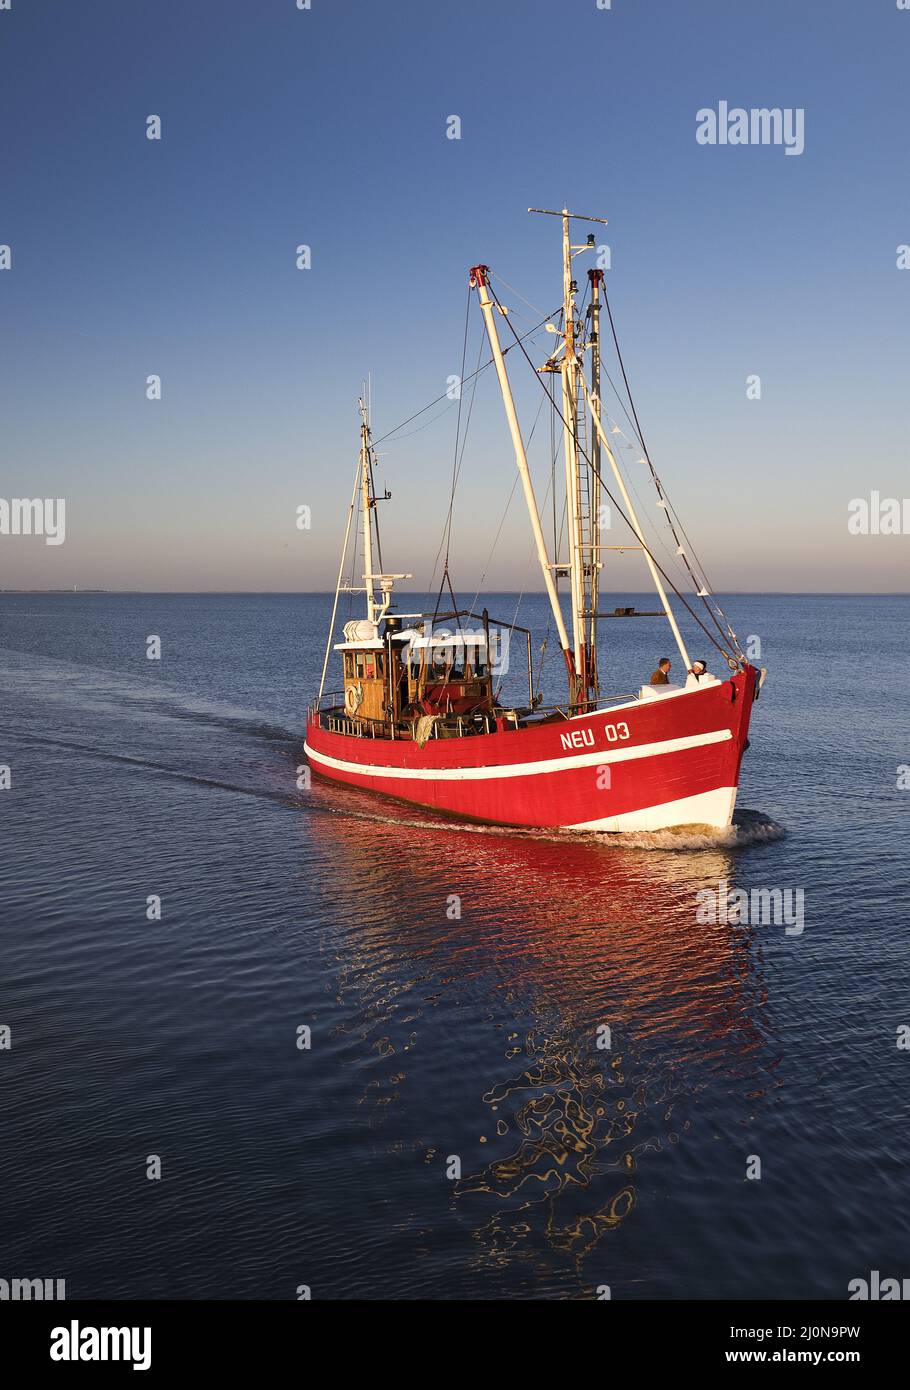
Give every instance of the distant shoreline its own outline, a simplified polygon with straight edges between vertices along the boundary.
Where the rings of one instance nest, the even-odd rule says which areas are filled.
[[[0,588],[0,594],[66,594],[70,595],[91,594],[137,594],[144,591],[130,590],[84,589],[55,588],[41,589]]]
[[[38,588],[0,588],[0,595],[66,595],[72,597],[88,595],[164,597],[272,597],[295,598],[320,597],[332,599],[334,590],[309,590],[291,591],[269,590],[146,590]],[[766,597],[874,598],[910,597],[910,591],[804,591],[782,590],[721,590],[716,591],[715,597]],[[491,595],[503,596],[546,597],[546,591],[531,590],[491,589],[486,592]],[[650,593],[648,589],[610,590],[610,597],[639,596]],[[398,590],[398,598],[427,597],[425,591]],[[478,595],[478,603],[484,596]]]

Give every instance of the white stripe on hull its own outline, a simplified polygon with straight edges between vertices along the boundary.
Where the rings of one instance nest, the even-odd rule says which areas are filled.
[[[726,828],[731,824],[737,791],[737,787],[723,787],[711,791],[612,816],[570,825],[563,828],[580,831],[603,832],[654,831],[685,825],[705,825],[715,828]]]
[[[307,742],[303,750],[311,760],[341,771],[370,777],[411,780],[466,781],[508,778],[554,773],[565,770],[648,758],[729,741],[733,736],[729,728],[706,733],[627,747],[602,749],[598,751],[539,761],[511,764],[456,768],[406,768],[338,759],[313,749]]]

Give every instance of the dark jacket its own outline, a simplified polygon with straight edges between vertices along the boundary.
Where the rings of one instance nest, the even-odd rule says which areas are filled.
[[[669,684],[669,675],[659,668],[652,673],[649,684],[654,685]]]

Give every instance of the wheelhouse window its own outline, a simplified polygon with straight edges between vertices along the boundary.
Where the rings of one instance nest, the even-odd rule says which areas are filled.
[[[368,680],[383,679],[385,670],[384,653],[372,651],[344,652],[344,674],[347,679]]]

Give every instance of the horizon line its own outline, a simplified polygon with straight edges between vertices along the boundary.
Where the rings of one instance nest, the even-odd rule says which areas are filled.
[[[156,589],[77,587],[29,588],[0,587],[0,595],[40,595],[195,596],[306,597],[311,596],[334,597],[334,590],[324,589],[283,590],[279,589]],[[812,597],[910,597],[910,590],[816,590],[782,589],[728,590],[712,591],[711,597],[768,596]],[[488,589],[487,594],[547,598],[547,590],[515,589]],[[612,595],[622,596],[650,594],[649,589],[611,590]],[[428,590],[397,590],[401,596],[417,595],[428,596]],[[682,595],[687,601],[697,595]],[[477,601],[484,596],[476,594]]]

